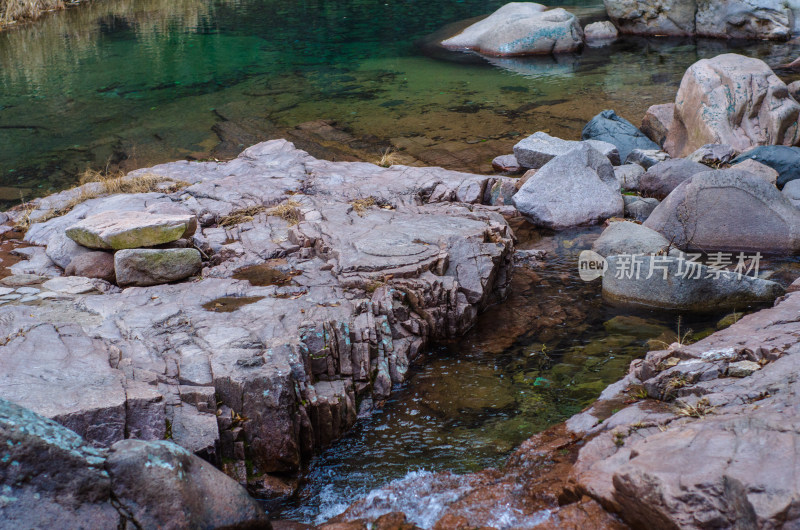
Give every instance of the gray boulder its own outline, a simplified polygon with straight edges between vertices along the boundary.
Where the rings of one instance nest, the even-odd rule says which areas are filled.
[[[624,195],[623,197],[624,201],[625,217],[633,219],[643,223],[646,220],[652,212],[661,202],[654,198],[647,198],[638,196]]]
[[[554,158],[564,154],[579,146],[582,142],[565,140],[551,136],[543,132],[537,132],[514,145],[514,153],[519,164],[526,168],[539,169]],[[620,164],[620,157],[618,149],[614,145],[604,141],[588,140],[586,143],[607,157],[615,167]]]
[[[625,160],[625,164],[637,164],[646,169],[671,158],[669,154],[664,151],[656,149],[633,149]]]
[[[775,253],[794,253],[800,251],[800,213],[779,190],[758,177],[740,170],[728,169],[724,170],[712,170],[696,174],[678,186],[652,213],[644,225],[659,232],[680,247],[705,251],[757,251]]]
[[[675,114],[663,148],[674,157],[687,156],[705,144],[725,144],[740,152],[762,145],[795,145],[800,137],[800,129],[797,122],[800,111],[800,104],[790,97],[786,84],[777,77],[764,61],[735,54],[723,54],[710,59],[702,59],[690,67],[685,73],[676,97]]]
[[[94,249],[128,249],[154,246],[172,242],[192,235],[198,226],[194,215],[171,215],[121,211],[108,211],[88,217],[66,229],[66,236],[82,246]]]
[[[502,7],[486,18],[464,29],[461,33],[441,42],[444,47],[452,49],[467,49],[494,56],[538,55],[578,51],[583,45],[583,32],[576,16],[561,8],[549,9],[540,4],[524,2],[512,2]]]
[[[797,207],[800,207],[800,180],[795,180],[790,182],[784,186],[782,193],[791,203]]]
[[[674,310],[705,311],[723,308],[741,308],[753,303],[769,303],[785,292],[782,287],[774,282],[726,271],[714,271],[699,263],[690,262],[682,257],[668,256],[636,256],[615,255],[607,257],[608,267],[602,279],[603,295],[615,302]]]
[[[616,255],[643,255],[658,254],[669,250],[669,242],[661,234],[639,224],[627,221],[610,223],[593,245],[592,250],[605,257]]]
[[[202,265],[200,252],[192,248],[184,249],[129,249],[118,251],[114,257],[114,265],[117,283],[120,287],[131,286],[148,286],[162,284],[182,280],[197,273]]]
[[[665,197],[671,193],[677,186],[694,175],[698,173],[709,171],[708,167],[702,164],[685,159],[670,159],[656,164],[649,168],[645,174],[640,178],[638,191],[643,194],[654,197],[661,198]]]
[[[615,145],[618,149],[621,160],[626,160],[633,149],[649,150],[661,148],[656,144],[630,122],[619,116],[612,110],[604,110],[587,123],[582,132],[582,141],[593,140],[603,141]]]
[[[687,157],[688,160],[709,166],[725,164],[731,161],[738,154],[735,149],[728,145],[716,144],[708,144],[701,147]]]
[[[535,225],[558,229],[601,222],[607,218],[621,216],[624,211],[624,204],[612,166],[607,157],[587,144],[581,144],[574,149],[550,161],[526,182],[513,198],[514,204],[521,213]]]
[[[609,21],[599,21],[588,24],[584,28],[584,37],[587,45],[591,47],[601,47],[611,43],[618,38],[619,33],[616,27]]]
[[[634,191],[639,190],[639,182],[641,178],[645,174],[645,170],[640,164],[624,164],[614,168],[615,174],[621,188],[625,190]]]
[[[617,27],[621,33],[654,36],[658,35],[677,36],[687,36],[695,33],[695,21],[696,5],[694,0],[603,0],[609,17]]]
[[[78,244],[67,236],[64,232],[56,232],[48,241],[45,251],[47,256],[57,265],[63,269],[67,268],[72,260],[76,257],[92,251],[92,250]]]
[[[745,159],[745,160],[731,166],[730,168],[745,171],[761,178],[773,186],[777,186],[778,179],[780,175],[776,170],[765,164],[752,159]]]

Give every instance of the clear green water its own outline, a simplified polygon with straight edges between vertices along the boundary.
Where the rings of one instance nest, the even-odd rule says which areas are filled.
[[[610,47],[565,57],[487,62],[474,55],[436,52],[414,45],[417,40],[454,21],[487,13],[504,2],[496,0],[331,1],[225,0],[99,0],[88,5],[49,16],[38,23],[0,32],[0,207],[69,186],[86,167],[127,170],[169,160],[210,157],[220,140],[211,127],[223,120],[249,123],[268,135],[310,120],[328,119],[357,137],[377,138],[426,162],[475,171],[489,171],[492,155],[508,152],[520,135],[542,130],[575,139],[586,121],[603,108],[613,108],[636,122],[650,104],[671,100],[683,70],[698,58],[726,51],[726,45],[712,42],[626,40]],[[788,45],[750,44],[746,51],[777,64],[797,56],[798,49]],[[577,4],[576,12],[589,18],[598,16],[600,0],[551,1],[552,5]]]
[[[90,5],[49,16],[38,23],[0,33],[0,207],[73,185],[85,168],[133,169],[175,159],[212,157],[221,139],[213,128],[224,120],[253,128],[265,136],[278,135],[304,122],[327,119],[357,138],[370,138],[426,163],[474,171],[489,171],[492,156],[509,152],[520,136],[542,130],[566,138],[577,138],[586,120],[608,107],[637,123],[649,105],[672,100],[685,68],[698,59],[732,51],[762,58],[772,65],[788,62],[800,54],[797,45],[758,43],[732,44],[712,41],[623,39],[613,46],[562,57],[487,61],[473,55],[436,51],[414,43],[449,23],[487,13],[505,2],[495,0],[333,1],[221,0],[98,0]],[[501,464],[514,445],[586,406],[650,347],[647,340],[670,341],[679,315],[615,309],[601,301],[598,285],[582,284],[574,275],[575,257],[597,231],[528,236],[531,245],[549,246],[553,256],[538,278],[518,273],[511,300],[489,311],[465,339],[430,353],[416,365],[412,378],[372,417],[359,422],[352,433],[314,460],[301,493],[277,514],[307,522],[335,514],[361,494],[416,469],[470,471]],[[719,316],[685,316],[684,326],[709,332]],[[551,5],[579,5],[578,12],[589,19],[598,15],[599,0],[571,1]],[[797,266],[782,264],[778,276],[787,282],[798,276]]]

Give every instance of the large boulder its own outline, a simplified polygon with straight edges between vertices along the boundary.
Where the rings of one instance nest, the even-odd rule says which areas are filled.
[[[527,168],[538,169],[542,167],[554,158],[564,154],[579,146],[582,142],[564,140],[542,132],[537,132],[514,145],[514,153],[520,165]],[[587,140],[586,143],[603,154],[615,165],[620,165],[620,154],[615,145],[607,142],[595,140]]]
[[[645,226],[656,230],[682,249],[695,249],[703,251],[744,251],[776,253],[794,253],[800,251],[800,213],[780,191],[759,177],[740,170],[728,169],[701,172],[681,184],[657,207],[646,221]]]
[[[692,35],[723,38],[762,39],[785,40],[791,35],[794,20],[791,8],[786,3],[773,0],[727,0],[723,2],[712,0],[603,0],[609,16],[623,33],[656,36],[687,36]]]
[[[605,257],[616,255],[641,255],[658,254],[670,250],[670,244],[662,235],[655,231],[637,223],[626,221],[610,223],[593,245],[592,250]]]
[[[800,138],[800,132],[797,121],[800,114],[800,104],[790,97],[785,83],[779,79],[764,61],[735,54],[724,54],[713,58],[700,60],[689,68],[684,76],[676,97],[675,114],[663,148],[674,157],[685,157],[706,144],[726,144],[741,152],[760,145],[794,145]]]
[[[792,180],[800,179],[800,147],[780,146],[759,146],[742,154],[733,160],[731,164],[738,164],[747,160],[754,160],[770,167],[778,172],[776,183],[780,189]]]
[[[534,224],[554,229],[559,229],[600,222],[608,218],[623,216],[624,204],[612,166],[607,157],[587,144],[581,144],[572,150],[551,160],[525,183],[513,199],[516,208],[529,220]]]
[[[731,271],[716,271],[702,264],[690,261],[681,256],[635,256],[622,254],[607,257],[608,267],[602,278],[603,295],[616,302],[674,310],[705,311],[723,308],[741,308],[753,303],[772,302],[785,291],[779,284],[744,274],[737,274]]]
[[[694,0],[603,0],[609,17],[622,33],[641,35],[648,35],[687,36],[695,33],[695,21],[696,5]]]
[[[631,123],[627,120],[619,116],[612,110],[604,110],[587,123],[582,132],[581,140],[597,140],[611,143],[617,147],[621,160],[626,160],[631,151],[635,149],[660,149],[660,146],[655,143]]]
[[[669,159],[654,165],[648,169],[646,173],[639,179],[638,187],[638,191],[643,194],[654,197],[661,198],[665,197],[671,193],[677,186],[694,175],[698,173],[709,171],[709,167],[702,164],[685,159]]]
[[[174,215],[154,214],[143,212],[107,211],[86,218],[66,229],[66,236],[82,246],[94,249],[129,249],[154,246],[172,242],[193,234],[197,226],[196,218],[192,215]]]
[[[201,266],[201,255],[197,249],[189,248],[185,249],[129,249],[118,251],[114,257],[114,265],[117,283],[120,287],[129,286],[150,286],[182,280],[198,272]]]
[[[4,528],[126,528],[227,528],[270,529],[270,524],[265,512],[254,498],[249,497],[245,489],[213,466],[171,442],[159,441],[123,440],[114,445],[110,451],[93,447],[75,433],[55,422],[6,400],[0,398],[0,443],[4,449],[0,471],[0,519]]]
[[[483,54],[495,56],[540,55],[555,53],[574,52],[583,46],[583,32],[576,16],[560,8],[548,10],[544,5],[525,2],[512,2],[500,8],[487,18],[468,27],[455,36],[441,42],[444,47],[452,49],[469,49]]]

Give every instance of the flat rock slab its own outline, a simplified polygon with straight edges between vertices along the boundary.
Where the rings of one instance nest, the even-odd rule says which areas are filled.
[[[514,146],[514,153],[519,164],[524,168],[538,169],[557,156],[562,155],[583,144],[589,145],[603,154],[615,165],[620,165],[620,155],[616,146],[607,142],[596,140],[587,140],[583,142],[563,140],[543,132],[537,132],[521,141]]]
[[[88,217],[66,229],[66,236],[82,246],[94,249],[132,249],[155,246],[172,242],[192,234],[196,228],[196,219],[191,215],[168,215],[139,212],[108,211]]]
[[[129,286],[150,286],[182,280],[196,274],[200,269],[202,264],[200,252],[196,249],[128,249],[115,252],[114,261],[117,284],[122,287]]]

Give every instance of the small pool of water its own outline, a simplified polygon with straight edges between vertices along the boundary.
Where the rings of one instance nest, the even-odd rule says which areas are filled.
[[[541,129],[565,138],[577,138],[584,124],[599,111],[610,107],[637,123],[649,105],[672,100],[685,68],[698,59],[731,50],[762,58],[773,66],[796,58],[800,47],[784,44],[626,38],[613,46],[552,58],[486,60],[474,54],[439,51],[418,42],[449,23],[488,13],[505,3],[501,0],[413,0],[401,2],[354,0],[288,2],[276,0],[102,0],[51,15],[36,23],[0,32],[0,208],[73,185],[84,169],[131,169],[176,159],[216,157],[224,124],[238,127],[227,154],[260,139],[285,135],[285,130],[313,120],[328,119],[379,156],[386,147],[411,155],[425,164],[488,173],[492,157],[508,152],[520,137]],[[588,20],[602,16],[601,0],[553,0],[550,5],[565,5]]]
[[[273,516],[318,524],[343,511],[349,504],[374,489],[415,471],[452,471],[460,474],[502,465],[511,451],[530,436],[566,419],[592,403],[606,386],[624,377],[632,360],[642,357],[647,351],[665,348],[680,335],[686,340],[696,340],[715,332],[721,319],[733,311],[706,314],[685,314],[610,305],[602,299],[599,279],[589,284],[580,280],[576,271],[579,252],[590,247],[602,228],[583,229],[547,235],[524,226],[516,231],[523,248],[540,248],[549,251],[541,269],[517,268],[509,300],[485,311],[475,328],[461,340],[428,353],[414,363],[409,379],[373,416],[360,420],[349,434],[313,460],[300,494],[275,512]],[[800,257],[762,262],[761,273],[785,285],[800,276]],[[759,308],[736,308],[737,313]]]

